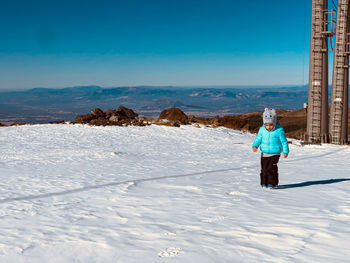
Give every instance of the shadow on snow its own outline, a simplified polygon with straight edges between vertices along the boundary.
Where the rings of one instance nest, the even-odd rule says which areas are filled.
[[[336,183],[346,181],[350,181],[350,178],[344,178],[340,179],[332,179],[324,180],[312,181],[308,181],[300,183],[283,185],[278,186],[276,189],[284,189],[293,188],[310,186],[315,185],[320,185]]]
[[[202,175],[210,174],[214,173],[231,171],[240,170],[244,168],[250,168],[258,166],[256,165],[252,165],[250,166],[240,167],[224,169],[212,170],[193,173],[184,174],[176,175],[163,176],[150,178],[138,179],[122,181],[112,182],[103,184],[95,185],[90,185],[79,188],[64,191],[47,193],[35,195],[22,196],[14,197],[10,198],[0,199],[0,204],[5,203],[16,201],[27,201],[29,200],[45,198],[57,196],[62,196],[91,190],[98,189],[106,187],[119,185],[133,183],[134,186],[144,182],[168,179],[172,179],[184,177],[188,177]]]

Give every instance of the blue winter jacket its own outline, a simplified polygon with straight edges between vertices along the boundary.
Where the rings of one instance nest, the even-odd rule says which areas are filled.
[[[275,127],[272,131],[268,131],[265,127],[264,125],[260,128],[258,133],[253,143],[252,147],[256,146],[258,148],[260,145],[260,150],[265,153],[272,154],[279,154],[283,151],[284,154],[288,154],[289,152],[288,142],[286,138],[285,133],[282,127],[278,122]]]

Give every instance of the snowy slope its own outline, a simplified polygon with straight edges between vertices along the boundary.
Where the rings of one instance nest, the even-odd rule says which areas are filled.
[[[254,135],[223,128],[214,129],[185,126],[178,128],[156,126],[142,127],[94,127],[78,125],[36,125],[30,126],[0,128],[0,262],[202,262],[350,262],[350,198],[349,147],[329,145],[301,147],[298,143],[292,144],[290,157],[279,162],[281,189],[271,190],[261,189],[259,185],[260,156],[250,150]]]

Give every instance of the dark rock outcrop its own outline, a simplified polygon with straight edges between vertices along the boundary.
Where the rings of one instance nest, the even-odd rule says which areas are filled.
[[[105,112],[105,117],[109,119],[110,117],[115,116],[117,115],[117,111],[116,110],[112,110],[110,109]]]
[[[115,115],[111,116],[109,119],[108,117],[109,121],[114,122],[118,122],[120,119],[118,116]]]
[[[244,127],[246,125],[247,121],[239,117],[235,116],[225,116],[223,117],[215,117],[213,121],[213,126],[217,126],[215,127],[222,126],[227,128],[236,129],[240,129]]]
[[[262,114],[258,115],[253,115],[249,116],[245,119],[246,121],[246,125],[244,126],[244,130],[247,130],[253,132],[258,132],[259,128],[262,126],[263,122]]]
[[[213,123],[213,118],[198,117],[191,115],[187,117],[189,118],[188,119],[189,123],[194,124],[202,124],[208,126],[208,125],[212,125]]]
[[[181,109],[177,108],[170,108],[162,111],[159,117],[159,120],[165,119],[166,120],[174,122],[177,122],[181,124],[189,124],[188,118],[187,116]]]
[[[138,118],[138,114],[137,114],[131,109],[129,109],[121,105],[117,110],[110,109],[105,112],[98,108],[91,111],[91,114],[81,115],[76,116],[75,123],[86,124],[97,126],[109,126],[113,125],[118,126],[127,126],[131,125],[136,126],[144,126],[149,124],[149,121],[145,122],[143,118]]]
[[[129,109],[123,106],[120,106],[117,110],[116,115],[122,119],[135,119],[138,117],[138,113],[137,115],[132,109]]]
[[[90,114],[86,114],[84,115],[80,115],[76,116],[75,121],[75,123],[86,124],[90,122],[92,120],[96,118],[94,115]]]
[[[105,117],[105,113],[99,108],[95,108],[95,110],[91,110],[91,114],[96,117],[98,118],[101,117]]]
[[[89,123],[89,125],[94,126],[110,126],[114,125],[115,126],[121,126],[121,124],[117,122],[110,121],[107,119],[101,117],[101,118],[91,120]]]

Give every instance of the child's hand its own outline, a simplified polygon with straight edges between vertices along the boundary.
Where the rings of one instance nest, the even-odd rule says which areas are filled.
[[[288,154],[283,154],[284,158],[287,158],[288,156]]]
[[[252,148],[253,152],[257,152],[257,147],[255,146]]]

